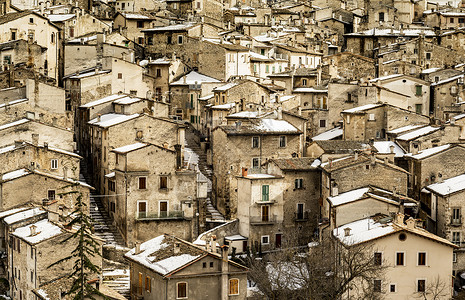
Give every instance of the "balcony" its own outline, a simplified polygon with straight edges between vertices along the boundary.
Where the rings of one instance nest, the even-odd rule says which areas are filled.
[[[451,219],[450,225],[453,226],[461,226],[462,224],[462,220],[461,215],[460,217],[455,219]]]
[[[294,216],[294,221],[297,222],[304,222],[309,220],[309,212],[307,211],[305,212],[296,212]]]
[[[161,213],[155,212],[140,212],[136,214],[136,220],[156,220],[177,219],[184,219],[184,212],[182,211],[171,211],[167,212],[159,212]]]
[[[272,199],[267,198],[269,199],[267,200],[262,200],[262,198],[259,198],[261,199],[255,201],[255,204],[260,205],[268,205],[277,203],[276,200]]]
[[[251,225],[272,225],[277,223],[277,216],[275,215],[271,215],[267,216],[250,216],[249,220]]]

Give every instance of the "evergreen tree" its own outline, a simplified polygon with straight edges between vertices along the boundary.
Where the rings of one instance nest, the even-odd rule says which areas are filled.
[[[70,214],[74,219],[67,225],[78,230],[61,242],[64,243],[71,241],[77,242],[75,248],[70,255],[56,262],[48,267],[67,261],[74,261],[73,272],[67,276],[74,279],[71,288],[66,294],[72,296],[74,300],[92,299],[95,300],[94,295],[105,297],[100,291],[87,282],[92,279],[90,276],[95,276],[101,272],[100,267],[92,263],[92,257],[101,256],[100,250],[100,245],[94,238],[92,234],[93,227],[91,218],[87,213],[87,205],[83,200],[82,193],[77,190],[78,183],[70,185],[64,188],[70,187],[71,191],[61,193],[61,195],[68,195],[76,197],[74,211]]]

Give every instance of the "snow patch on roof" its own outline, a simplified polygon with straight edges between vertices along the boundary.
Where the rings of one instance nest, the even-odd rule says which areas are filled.
[[[451,145],[449,144],[448,144],[440,146],[426,149],[425,149],[421,151],[414,155],[411,153],[406,154],[405,156],[410,157],[416,159],[422,159],[435,154],[443,151],[449,148],[450,148]]]
[[[266,119],[261,119],[261,120],[260,124],[256,126],[258,130],[262,131],[271,132],[298,132],[298,129],[288,122],[284,120]]]
[[[90,102],[80,106],[82,108],[90,108],[99,105],[109,102],[111,102],[117,99],[125,97],[127,95],[114,94],[91,102]]]
[[[238,85],[238,83],[237,83],[231,82],[233,83],[229,83],[219,87],[214,88],[213,91],[225,91],[229,89]]]
[[[113,149],[112,151],[114,152],[123,153],[127,153],[136,150],[140,149],[148,145],[149,144],[143,143],[138,142],[133,144],[127,145]]]
[[[36,244],[41,242],[45,240],[58,235],[64,231],[60,227],[52,223],[47,219],[36,222],[36,223],[27,226],[21,227],[16,229],[12,234],[23,239],[27,242],[31,244]],[[31,235],[31,226],[36,226],[36,234]]]
[[[366,193],[369,191],[369,188],[362,188],[358,189],[346,192],[339,195],[338,196],[328,197],[328,199],[332,205],[333,206],[337,206],[351,202],[361,199],[364,195]]]
[[[313,141],[322,140],[330,140],[334,139],[343,135],[343,129],[339,127],[335,128],[334,128],[319,134],[313,137],[312,138]]]
[[[310,88],[312,87],[306,88],[302,87],[300,88],[296,88],[292,91],[295,93],[299,92],[308,93],[327,93],[328,91],[328,89],[320,89]]]
[[[343,111],[343,113],[358,113],[375,108],[380,106],[384,104],[368,104],[366,105],[365,105],[349,109]]]
[[[199,73],[195,71],[192,71],[187,74],[176,81],[171,83],[170,85],[189,85],[200,84],[204,82],[214,83],[218,83],[222,82],[216,79]]]
[[[14,179],[30,174],[30,172],[26,169],[21,169],[13,171],[3,174],[2,176],[2,180],[5,181]]]
[[[401,133],[415,129],[419,128],[420,127],[427,126],[425,125],[408,125],[392,130],[388,131],[388,133],[397,134]]]
[[[405,153],[405,152],[398,144],[393,141],[378,141],[373,143],[373,145],[380,155],[381,154],[387,154],[391,153],[391,146],[393,146],[394,153],[394,157],[403,157]]]
[[[458,176],[450,178],[441,183],[437,183],[427,186],[427,189],[431,190],[443,196],[446,196],[453,193],[460,191],[465,190],[465,174],[463,174]]]
[[[395,230],[391,223],[383,224],[376,222],[370,218],[364,219],[349,223],[341,226],[333,230],[333,235],[343,243],[349,246],[368,241],[391,233],[395,231]],[[347,237],[345,234],[346,229],[350,229],[350,233]]]
[[[31,218],[31,217],[45,213],[45,211],[37,207],[35,208],[29,209],[9,216],[5,218],[4,217],[4,222],[9,225],[25,219]]]
[[[22,119],[17,121],[16,121],[2,125],[0,126],[0,130],[6,129],[12,127],[23,124],[31,121],[28,119]]]
[[[93,125],[99,126],[104,128],[119,124],[132,119],[139,117],[139,114],[126,115],[120,114],[116,114],[110,113],[112,114],[108,114],[102,115],[100,118],[100,122],[98,117],[88,122],[88,124]]]
[[[439,128],[430,126],[426,126],[426,127],[421,128],[408,133],[402,135],[396,138],[399,140],[403,140],[406,141],[410,140],[429,134],[438,130],[439,130]]]

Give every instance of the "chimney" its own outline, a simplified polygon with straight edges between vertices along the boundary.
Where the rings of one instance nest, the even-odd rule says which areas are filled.
[[[183,83],[186,84],[187,82],[186,75],[183,75]]]
[[[237,131],[239,131],[241,128],[241,121],[237,121],[235,122],[236,130]]]
[[[384,157],[384,163],[387,164],[389,163],[389,158],[388,157]]]
[[[34,134],[33,132],[32,137],[32,144],[36,146],[38,146],[39,140],[39,134]]]
[[[408,230],[409,229],[414,229],[415,227],[415,221],[411,216],[406,222]]]
[[[141,243],[139,242],[135,242],[135,255],[137,255],[141,253]]]
[[[358,160],[358,153],[359,152],[355,151],[354,156],[354,160]]]
[[[298,115],[301,116],[302,116],[302,109],[299,105],[298,110]]]
[[[174,145],[174,146],[176,154],[176,169],[178,170],[182,169],[183,164],[182,159],[182,152],[181,154],[182,145],[178,144]]]
[[[101,122],[101,118],[102,114],[98,114],[97,118],[97,122]]]
[[[229,298],[229,283],[228,285],[229,279],[229,271],[228,256],[228,252],[229,246],[224,244],[221,248],[222,259],[221,264],[221,300],[228,300]]]
[[[34,224],[29,227],[30,229],[30,236],[32,236],[36,235],[37,231],[36,233],[37,226],[35,226]]]
[[[417,144],[412,144],[412,154],[414,155],[418,154],[418,148],[419,148]]]
[[[451,118],[450,121],[450,125],[455,125],[455,118]]]
[[[376,158],[373,152],[371,155],[371,165],[373,165],[373,167],[376,163]]]
[[[248,173],[248,169],[244,167],[242,167],[242,177],[247,177]]]
[[[46,142],[44,142],[44,150],[48,150],[48,143]]]
[[[179,242],[175,242],[174,245],[173,253],[175,254],[179,254],[180,252],[180,244]]]
[[[392,154],[394,154],[395,145],[394,147],[394,145],[390,145],[389,147],[391,155]]]
[[[68,179],[67,174],[67,169],[68,169],[65,165],[63,168],[63,176],[64,180],[67,180]]]
[[[351,235],[351,228],[347,227],[345,228],[344,229],[344,236],[347,237]]]
[[[282,107],[278,107],[277,112],[277,118],[278,120],[282,120]]]
[[[404,224],[404,214],[400,213],[397,213],[396,215],[396,219],[395,223],[402,225]]]
[[[212,235],[210,238],[211,250],[211,252],[215,253],[217,252],[216,243],[217,245],[216,239],[216,235]]]

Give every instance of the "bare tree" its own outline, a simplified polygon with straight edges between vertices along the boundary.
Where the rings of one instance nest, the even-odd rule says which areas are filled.
[[[448,299],[448,298],[450,294],[449,288],[445,281],[441,279],[438,274],[432,281],[426,283],[426,285],[423,292],[419,292],[414,296],[418,299],[433,300]],[[419,283],[413,283],[416,285]]]
[[[272,299],[293,299],[333,300],[345,295],[362,299],[381,299],[383,295],[374,284],[374,279],[381,280],[386,268],[385,264],[377,264],[373,256],[374,250],[369,244],[363,244],[348,248],[343,247],[333,239],[329,238],[317,243],[313,243],[312,247],[304,249],[300,247],[290,247],[267,255],[262,258],[258,258],[251,255],[247,262],[249,268],[249,278],[255,283],[261,298]]]

